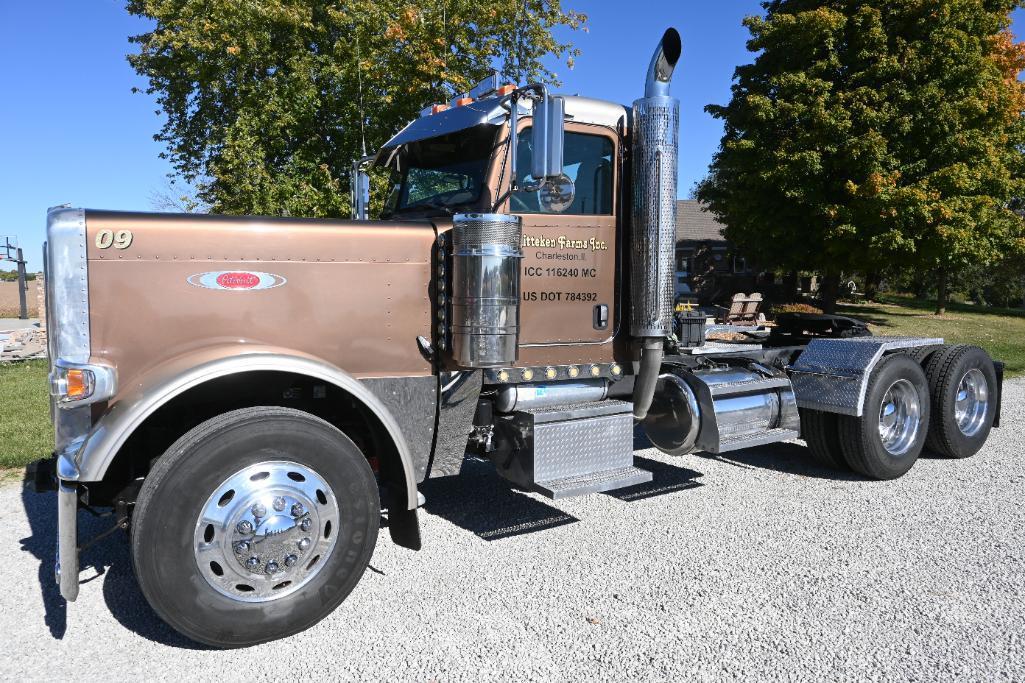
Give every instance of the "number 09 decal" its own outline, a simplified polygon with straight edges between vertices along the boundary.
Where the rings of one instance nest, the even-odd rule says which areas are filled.
[[[98,249],[106,249],[113,247],[116,249],[126,249],[132,244],[133,238],[133,233],[129,230],[123,230],[113,231],[108,229],[104,229],[96,232],[95,244]]]

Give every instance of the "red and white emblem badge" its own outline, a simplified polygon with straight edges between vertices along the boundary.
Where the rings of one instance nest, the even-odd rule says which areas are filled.
[[[286,283],[286,279],[279,275],[264,272],[244,271],[213,271],[193,275],[187,278],[187,282],[192,285],[209,289],[240,291],[263,290],[277,287]]]

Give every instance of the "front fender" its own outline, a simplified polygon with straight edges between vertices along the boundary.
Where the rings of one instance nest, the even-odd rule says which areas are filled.
[[[239,346],[220,346],[189,353],[172,359],[145,372],[128,386],[123,386],[112,406],[96,423],[76,453],[64,453],[59,467],[61,478],[85,482],[102,480],[111,462],[130,436],[149,416],[173,398],[208,381],[238,373],[258,371],[280,371],[307,376],[333,385],[346,392],[366,406],[380,421],[394,443],[402,464],[406,487],[408,510],[418,506],[415,469],[409,445],[391,411],[362,383],[343,370],[321,359],[294,351],[271,347],[251,346],[240,352]]]

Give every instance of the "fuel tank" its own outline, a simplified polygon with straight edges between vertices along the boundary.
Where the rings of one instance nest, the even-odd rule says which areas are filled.
[[[670,455],[680,455],[699,450],[717,453],[797,436],[800,420],[792,385],[786,376],[737,367],[725,367],[693,371],[679,370],[660,375],[651,408],[642,425],[653,445]]]

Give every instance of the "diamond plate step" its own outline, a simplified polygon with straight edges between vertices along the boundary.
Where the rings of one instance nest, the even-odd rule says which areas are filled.
[[[715,384],[710,387],[712,397],[716,398],[755,393],[761,393],[771,389],[784,388],[790,388],[791,384],[789,377],[773,377],[756,381]]]
[[[533,488],[538,492],[552,499],[559,499],[574,496],[613,490],[652,481],[653,476],[651,472],[631,466],[601,471],[585,475],[535,483]]]
[[[551,406],[542,408],[528,409],[521,411],[526,414],[532,415],[534,424],[540,424],[561,421],[583,419],[608,415],[632,414],[633,403],[614,399],[606,399],[601,401],[559,406]]]
[[[791,440],[799,437],[799,432],[795,430],[778,428],[752,435],[748,434],[722,438],[717,449],[708,452],[717,454],[752,447]]]

